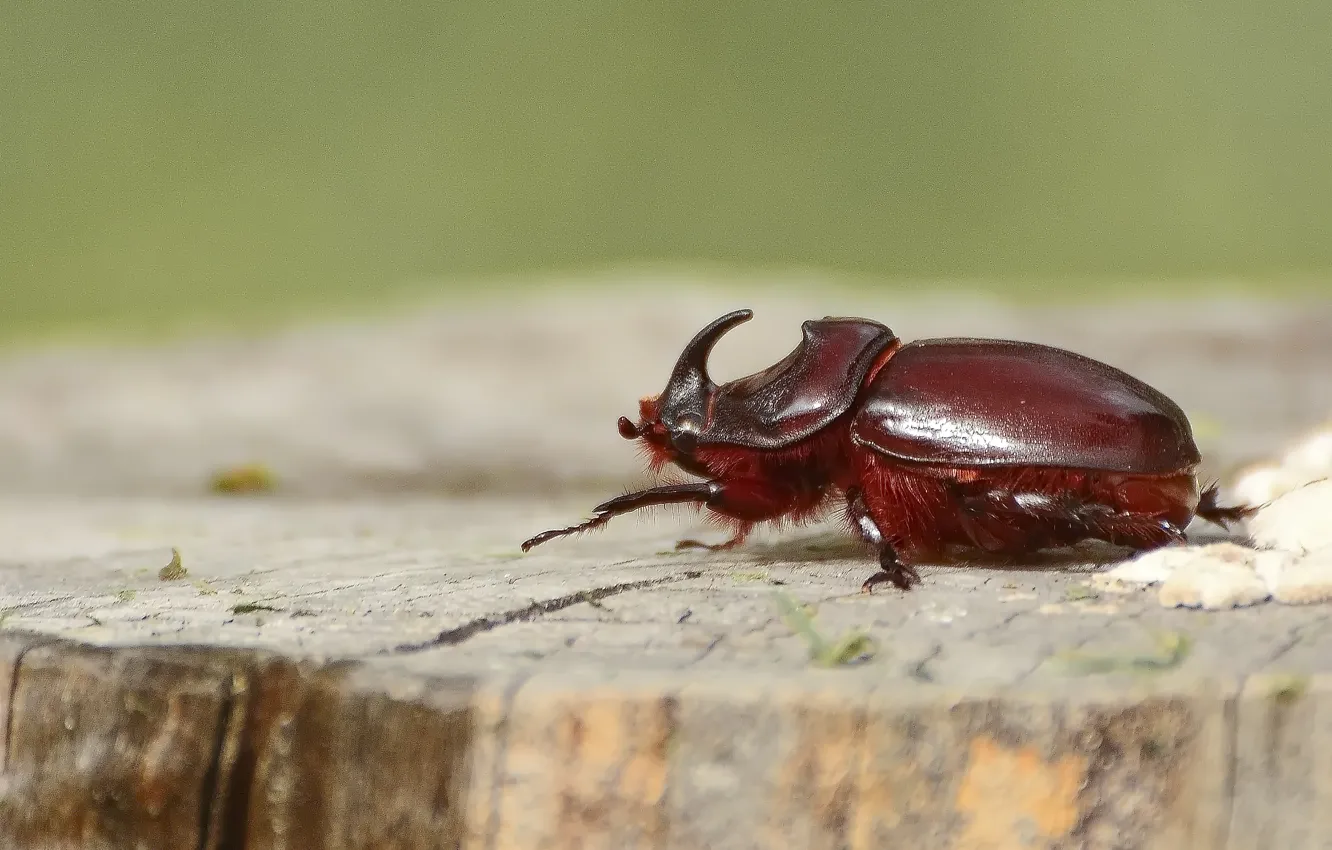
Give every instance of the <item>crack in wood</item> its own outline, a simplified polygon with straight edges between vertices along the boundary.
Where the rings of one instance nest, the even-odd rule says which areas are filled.
[[[443,631],[432,639],[421,642],[400,644],[390,650],[384,650],[377,654],[408,654],[438,647],[459,645],[477,635],[508,624],[527,621],[583,603],[596,604],[601,600],[619,594],[702,577],[702,571],[692,570],[666,577],[628,582],[581,591],[557,598],[535,601],[525,607],[475,619],[457,627]]]
[[[3,724],[4,722],[3,736],[0,740],[0,775],[7,769],[9,756],[12,752],[14,728],[14,705],[20,682],[24,657],[31,650],[58,642],[52,638],[15,632],[0,638],[8,638],[20,644],[14,653],[10,665],[9,693],[5,695]]]
[[[235,768],[246,726],[249,675],[236,670],[225,682],[226,691],[218,718],[218,727],[210,762],[204,776],[204,795],[200,815],[200,850],[229,850],[240,847],[242,843],[243,824],[228,824],[228,807],[233,796],[234,784],[237,780]],[[253,777],[246,777],[245,781],[251,781]]]

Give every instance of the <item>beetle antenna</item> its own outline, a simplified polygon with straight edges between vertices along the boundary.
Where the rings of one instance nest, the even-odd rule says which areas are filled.
[[[642,432],[628,417],[622,416],[618,420],[617,425],[618,431],[623,438],[628,440],[636,439],[642,435]]]
[[[717,496],[720,486],[712,482],[697,482],[686,484],[662,486],[636,492],[627,493],[609,500],[593,508],[591,517],[583,522],[569,527],[542,532],[523,542],[520,548],[525,552],[536,546],[556,538],[589,531],[608,523],[613,517],[652,506],[685,503],[696,503],[705,504]]]

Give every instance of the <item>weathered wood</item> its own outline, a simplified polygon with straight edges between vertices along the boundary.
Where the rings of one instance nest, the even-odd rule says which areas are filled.
[[[0,845],[44,841],[67,847],[337,848],[736,847],[1000,846],[1030,838],[1039,846],[1115,847],[1113,836],[1133,836],[1132,847],[1232,848],[1273,833],[1293,850],[1309,847],[1332,798],[1326,782],[1325,690],[1332,640],[1322,608],[1270,606],[1211,615],[1160,608],[1149,591],[1095,596],[1079,563],[1054,572],[926,569],[926,585],[909,595],[859,595],[863,553],[824,536],[766,543],[720,557],[660,555],[679,531],[626,525],[535,557],[495,558],[517,514],[573,510],[496,502],[320,506],[225,501],[67,506],[67,534],[5,570],[10,624],[43,631],[0,640],[0,704],[9,720],[0,795]],[[879,654],[861,666],[811,671],[807,645],[782,622],[772,594],[780,590],[817,605],[817,626],[828,636],[863,628],[879,643]],[[1139,677],[1061,669],[1055,651],[1076,646],[1122,660],[1154,653],[1151,630],[1176,630],[1194,642],[1178,663]],[[152,568],[173,545],[181,548],[189,579],[163,582]],[[1277,701],[1239,684],[1265,675],[1290,682]],[[11,503],[5,515],[55,509]],[[117,638],[109,649],[67,641]],[[213,645],[180,644],[210,634]]]
[[[1249,679],[1239,697],[1233,731],[1235,752],[1231,755],[1234,787],[1230,827],[1230,847],[1326,847],[1332,832],[1332,692],[1332,683],[1327,676],[1312,678],[1284,675],[1265,675]]]
[[[1186,680],[1070,683],[1065,688],[966,694],[930,686],[906,694],[836,672],[798,674],[779,683],[754,673],[727,676],[642,673],[595,685],[587,673],[490,683],[429,677],[389,662],[299,663],[262,653],[216,653],[195,649],[97,648],[7,636],[0,647],[16,666],[5,769],[0,775],[0,846],[294,848],[855,848],[903,846],[1210,848],[1320,848],[1332,789],[1326,781],[1332,694],[1326,679],[1285,675],[1252,678],[1244,687]]]
[[[577,690],[552,679],[528,682],[511,704],[501,770],[479,786],[496,818],[467,847],[817,848],[956,847],[1180,848],[1224,846],[1229,808],[1227,716],[1233,692],[1202,686],[1188,690],[1094,688],[1082,693],[963,695],[927,691],[906,696],[827,676],[803,676],[799,682],[765,685],[758,679],[691,684],[680,682]]]
[[[250,849],[305,848],[312,850],[370,850],[374,848],[453,848],[460,842],[468,780],[468,758],[472,731],[469,680],[412,679],[337,665],[309,671],[278,660],[262,668],[252,693],[243,763],[250,787],[237,789],[236,798],[249,804],[233,808],[232,827],[238,831],[243,822],[243,846]]]
[[[63,643],[32,646],[19,657],[9,709],[4,795],[0,795],[0,843],[5,846],[136,847],[200,847],[213,792],[212,779],[217,769],[217,747],[226,723],[230,684],[227,674],[195,664],[188,658],[170,660],[131,650],[114,651]]]

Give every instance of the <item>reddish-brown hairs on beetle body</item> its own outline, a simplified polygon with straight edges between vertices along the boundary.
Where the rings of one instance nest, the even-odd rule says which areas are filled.
[[[704,507],[713,520],[733,530],[731,541],[715,546],[682,540],[680,545],[727,548],[740,544],[760,522],[803,522],[840,503],[849,529],[877,550],[880,570],[862,584],[865,590],[885,581],[905,590],[920,580],[913,565],[958,545],[1018,559],[1040,549],[1094,539],[1143,550],[1184,541],[1184,529],[1194,516],[1225,525],[1247,517],[1250,508],[1218,506],[1215,487],[1199,492],[1196,473],[1200,458],[1188,420],[1176,404],[1155,389],[1113,367],[1059,348],[1004,340],[938,339],[903,344],[885,325],[865,319],[832,317],[804,322],[802,342],[785,358],[757,374],[718,385],[707,374],[706,357],[722,334],[753,316],[747,309],[721,316],[698,333],[683,350],[662,393],[640,400],[638,422],[622,416],[616,425],[622,437],[638,441],[654,473],[671,465],[702,480],[624,494],[594,508],[591,520],[542,533],[522,543],[525,551],[551,539],[600,527],[616,515],[656,505],[683,504]]]

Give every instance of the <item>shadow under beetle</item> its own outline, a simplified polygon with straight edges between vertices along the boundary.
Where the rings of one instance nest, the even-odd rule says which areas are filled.
[[[803,340],[786,358],[756,374],[717,386],[710,378],[705,361],[722,334],[753,316],[740,309],[712,321],[687,344],[661,394],[641,399],[638,422],[621,416],[617,426],[624,439],[641,440],[654,473],[672,465],[704,481],[665,485],[607,500],[582,524],[540,533],[521,544],[524,551],[557,537],[594,529],[621,514],[656,505],[691,503],[708,509],[711,519],[732,529],[734,537],[719,546],[681,540],[680,547],[732,549],[761,521],[803,522],[840,503],[848,527],[878,551],[880,570],[862,584],[864,591],[886,581],[905,591],[921,580],[913,565],[942,557],[946,548],[961,546],[1011,558],[1091,539],[1142,550],[1185,542],[1184,529],[1195,515],[1225,527],[1251,514],[1252,508],[1219,506],[1214,485],[1200,492],[1196,472],[1200,457],[1186,414],[1162,393],[1118,369],[1063,349],[1016,341],[952,338],[902,343],[886,325],[866,319],[831,317],[802,323]]]

